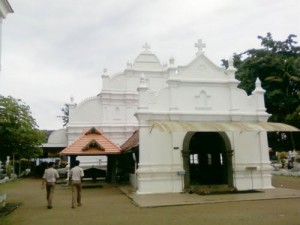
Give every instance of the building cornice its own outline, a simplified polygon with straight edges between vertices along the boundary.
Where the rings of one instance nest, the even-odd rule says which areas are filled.
[[[14,12],[12,8],[7,0],[0,0],[0,14],[1,18],[6,18],[6,17],[8,13],[12,13]]]

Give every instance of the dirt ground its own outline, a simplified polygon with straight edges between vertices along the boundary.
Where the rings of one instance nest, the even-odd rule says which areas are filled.
[[[57,185],[54,198],[53,209],[46,209],[45,189],[41,189],[41,180],[37,179],[25,179],[0,185],[0,192],[7,192],[7,202],[10,203],[22,202],[21,206],[7,216],[0,218],[0,225],[92,225],[96,224],[111,225],[183,225],[199,225],[203,224],[224,225],[269,225],[283,224],[294,225],[300,225],[300,198],[236,202],[209,204],[190,205],[149,208],[140,208],[134,205],[130,199],[120,191],[119,187],[107,186],[105,184],[103,188],[95,188],[83,189],[83,206],[73,209],[71,207],[71,188]],[[273,176],[273,186],[283,188],[300,189],[300,177]]]

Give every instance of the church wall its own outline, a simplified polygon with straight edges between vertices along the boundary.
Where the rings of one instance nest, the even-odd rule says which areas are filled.
[[[134,75],[129,75],[122,73],[123,74],[118,74],[114,76],[112,76],[107,82],[107,86],[106,84],[103,88],[104,90],[117,91],[133,91],[135,92],[139,82],[139,80],[138,76]]]
[[[179,87],[178,90],[171,98],[178,99],[177,106],[178,110],[187,111],[212,111],[215,113],[221,113],[228,112],[229,108],[229,97],[228,92],[226,87],[212,87],[203,85],[199,87],[200,86],[193,86],[187,85],[189,86]],[[218,98],[212,96],[214,96],[221,96]],[[185,101],[180,100],[185,98]]]
[[[96,97],[87,99],[78,105],[73,105],[70,108],[70,120],[67,126],[68,128],[68,143],[71,143],[81,136],[84,129],[88,129],[92,127],[96,127],[102,129],[109,138],[115,143],[121,145],[131,136],[134,131],[138,129],[138,120],[133,116],[137,109],[137,94],[132,92],[127,93],[117,92],[105,92]]]
[[[183,185],[183,181],[182,177],[178,175],[178,172],[183,170],[183,164],[181,156],[182,143],[183,139],[183,134],[175,135],[174,137],[172,133],[160,132],[154,128],[150,133],[148,128],[140,128],[140,158],[139,167],[137,173],[138,182],[137,185],[137,194],[157,193],[176,192],[181,192]],[[173,139],[176,138],[176,141]]]
[[[235,186],[238,190],[261,189],[272,188],[271,181],[271,177],[270,173],[271,169],[269,157],[268,152],[268,148],[267,137],[266,132],[235,132],[233,136],[234,163],[234,180]]]
[[[145,164],[145,165],[149,164],[156,165],[165,164],[167,165],[171,163],[171,152],[170,152],[172,140],[171,142],[171,135],[168,133],[157,132],[156,129],[149,132],[149,128],[145,128],[145,132],[140,130],[140,146],[143,146],[142,151],[140,151],[140,164]]]
[[[83,123],[81,122],[90,123],[96,123],[100,121],[102,116],[101,111],[102,106],[100,101],[98,97],[91,97],[93,98],[86,99],[75,108],[73,109],[69,109],[72,116],[69,117],[69,122],[70,124],[75,123]]]
[[[157,74],[150,74],[148,75],[146,74],[148,81],[147,83],[148,87],[151,87],[151,89],[156,91],[160,90],[164,87],[166,87],[166,81],[168,77],[168,74],[166,73],[159,73]]]
[[[112,104],[105,107],[105,118],[106,116],[105,123],[108,124],[113,124],[124,123],[126,120],[126,106],[125,106],[122,104],[116,104],[114,105]]]
[[[136,93],[129,93],[123,92],[111,93],[107,92],[105,93],[101,93],[102,110],[102,114],[103,114],[101,122],[104,124],[121,124],[127,126],[125,125],[132,124],[137,125],[138,123],[135,117],[134,116],[134,112],[136,112],[138,103],[138,98]]]
[[[148,100],[143,102],[143,105],[150,108],[155,111],[167,111],[171,110],[175,112],[178,111],[188,113],[194,112],[195,113],[201,113],[213,115],[218,115],[231,116],[235,117],[240,115],[239,120],[243,117],[248,121],[258,119],[252,116],[257,114],[257,96],[247,96],[243,90],[237,89],[231,90],[230,86],[226,86],[226,83],[222,84],[212,84],[186,83],[182,84],[175,82],[171,82],[168,87],[163,89],[158,92],[149,89],[144,93],[141,94]]]
[[[166,81],[168,77],[168,73],[162,71],[160,72],[139,71],[129,70],[125,70],[125,72],[124,73],[118,74],[112,77],[106,81],[106,85],[102,88],[105,90],[116,91],[136,92],[136,88],[138,87],[140,80],[141,75],[143,74],[146,76],[147,80],[147,85],[152,89],[157,91],[166,86]]]

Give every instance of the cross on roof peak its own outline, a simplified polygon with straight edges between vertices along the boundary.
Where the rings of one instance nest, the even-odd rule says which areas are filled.
[[[146,42],[143,46],[143,47],[145,50],[146,51],[150,49],[152,47]]]
[[[202,39],[199,39],[197,43],[195,43],[195,47],[199,48],[198,49],[198,52],[196,53],[197,55],[200,54],[204,53],[203,49],[206,47],[206,44],[202,42]]]

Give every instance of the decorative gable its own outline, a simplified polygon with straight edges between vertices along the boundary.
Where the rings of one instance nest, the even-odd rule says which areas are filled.
[[[224,69],[217,66],[203,54],[199,54],[201,55],[197,55],[195,59],[193,60],[188,64],[184,66],[179,66],[178,69],[178,73],[176,77],[176,78],[180,80],[193,79],[191,80],[196,81],[198,80],[202,82],[216,81],[223,82],[228,80],[228,76],[224,73]]]
[[[205,45],[200,41],[195,45],[198,49],[195,58],[188,64],[184,66],[179,66],[176,73],[172,73],[167,81],[168,86],[160,90],[155,94],[155,98],[153,97],[152,90],[144,81],[142,77],[138,88],[139,96],[139,107],[136,116],[139,120],[142,114],[148,113],[153,118],[167,120],[202,121],[266,121],[269,116],[264,106],[264,92],[260,90],[259,82],[257,82],[257,89],[252,95],[248,96],[244,90],[238,88],[239,81],[235,77],[236,70],[233,66],[233,59],[229,60],[229,66],[227,69],[217,66],[204,55],[203,48]]]
[[[107,137],[104,134],[101,130],[94,127],[93,127],[88,130],[80,137],[70,145],[61,152],[61,155],[94,155],[101,155],[120,154],[121,150],[119,146],[114,143]]]
[[[102,132],[98,130],[94,127],[93,127],[90,129],[86,132],[85,131],[85,135],[92,134],[97,134],[101,135],[102,133]]]
[[[101,151],[104,151],[103,145],[102,147],[101,144],[100,144],[95,140],[94,139],[90,141],[87,145],[82,148],[83,152],[84,151],[91,149],[97,149]]]

